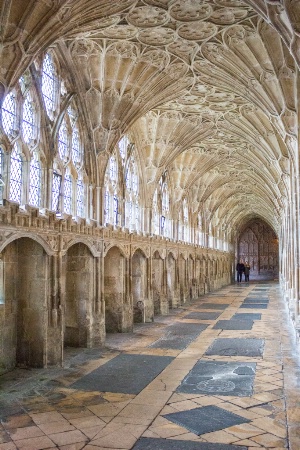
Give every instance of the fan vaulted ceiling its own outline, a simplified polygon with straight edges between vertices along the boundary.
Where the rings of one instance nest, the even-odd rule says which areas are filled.
[[[106,160],[123,133],[129,133],[138,150],[147,204],[151,205],[152,195],[162,174],[167,170],[175,204],[187,196],[194,212],[201,211],[208,216],[214,216],[215,224],[229,225],[233,228],[256,216],[262,217],[278,231],[282,219],[281,212],[289,187],[289,175],[296,163],[297,116],[295,111],[297,64],[300,60],[299,27],[300,8],[296,1],[230,0],[125,0],[118,1],[88,0],[2,0],[0,4],[1,20],[1,54],[0,85],[3,96],[41,52],[52,46],[64,63],[66,75],[73,90],[79,97],[89,139],[87,145],[92,155],[87,169],[97,184],[101,184]]]

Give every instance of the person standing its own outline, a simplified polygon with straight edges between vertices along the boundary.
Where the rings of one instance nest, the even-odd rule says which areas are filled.
[[[251,265],[247,262],[249,261],[246,261],[244,266],[245,282],[249,282],[250,266]]]
[[[245,266],[242,260],[241,260],[237,263],[236,267],[237,275],[237,282],[241,282],[242,280],[242,274],[243,274],[245,270]]]

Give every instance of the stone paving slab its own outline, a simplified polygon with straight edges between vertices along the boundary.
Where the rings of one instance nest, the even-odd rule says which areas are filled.
[[[212,344],[205,353],[205,355],[233,356],[244,356],[255,357],[263,355],[264,343],[264,339],[246,338],[217,338]]]
[[[208,325],[206,324],[181,323],[177,323],[166,328],[166,334],[148,347],[155,348],[177,349],[181,350],[185,349],[192,341],[196,339],[201,332],[206,329]]]
[[[181,385],[177,388],[177,392],[192,394],[219,395],[230,396],[247,397],[252,395],[254,379],[256,371],[256,363],[233,362],[213,361],[199,361],[182,381]]]
[[[232,319],[228,320],[219,320],[213,327],[213,329],[234,330],[251,330],[253,326],[253,321],[251,320],[243,320]]]
[[[186,411],[182,411],[162,416],[177,424],[186,428],[199,436],[203,434],[217,431],[232,426],[250,422],[250,420],[238,415],[213,405],[202,407]]]
[[[120,354],[103,365],[78,380],[69,387],[80,390],[89,391],[112,392],[116,393],[137,394],[142,390],[168,366],[174,358],[167,356],[139,355],[130,354]]]
[[[133,449],[134,450],[247,450],[248,447],[242,446],[231,445],[214,443],[198,442],[179,440],[170,439],[148,438],[140,438],[137,442]]]

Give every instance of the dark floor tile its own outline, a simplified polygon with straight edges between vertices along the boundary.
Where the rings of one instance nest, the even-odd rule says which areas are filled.
[[[207,328],[207,324],[181,323],[177,323],[166,328],[164,336],[160,338],[148,347],[155,348],[162,348],[183,350],[195,339],[196,339],[201,332]]]
[[[247,450],[248,447],[223,444],[214,443],[198,442],[178,440],[171,439],[149,438],[140,438],[137,442],[133,448],[133,450]]]
[[[184,319],[206,320],[214,320],[218,318],[222,313],[223,312],[192,312],[183,317],[185,318]]]
[[[203,303],[199,305],[198,304],[197,309],[206,309],[221,310],[225,310],[229,305],[230,304],[226,304],[210,303]]]
[[[177,392],[181,392],[191,394],[197,394],[230,396],[247,397],[252,395],[253,391],[253,386],[256,368],[256,363],[213,361],[198,361],[189,373],[183,380],[179,387],[177,388]]]
[[[250,357],[262,356],[264,347],[264,339],[244,338],[220,338],[216,339],[206,352],[205,355],[233,356],[252,356]]]
[[[224,429],[228,427],[244,423],[250,422],[250,420],[216,406],[211,405],[186,411],[182,411],[165,415],[163,417],[177,424],[186,428],[199,436],[203,434],[213,432]]]
[[[143,389],[163,370],[167,367],[174,358],[166,356],[140,355],[121,354],[114,358],[90,373],[84,376],[70,386],[70,388],[88,391],[110,392],[132,394],[137,394]]]
[[[232,317],[233,320],[261,320],[261,313],[235,313]]]
[[[240,320],[232,319],[230,320],[221,320],[216,323],[213,328],[213,329],[234,330],[251,330],[253,326],[253,321],[251,320]]]
[[[240,305],[240,308],[245,309],[266,309],[268,308],[268,304],[251,303],[244,303]]]

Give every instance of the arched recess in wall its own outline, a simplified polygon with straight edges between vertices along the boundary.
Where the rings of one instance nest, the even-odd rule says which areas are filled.
[[[165,293],[165,286],[164,261],[161,257],[160,253],[156,250],[152,258],[152,289],[153,297],[154,315],[164,314],[168,314],[168,308],[167,299]]]
[[[132,306],[130,305],[129,296],[126,296],[126,260],[121,250],[117,247],[111,247],[108,251],[104,258],[104,289],[105,311],[105,324],[106,332],[127,332],[132,331],[132,325],[133,321],[132,316]]]
[[[266,222],[261,219],[251,219],[242,229],[239,235],[237,243],[237,258],[249,262],[251,268],[250,273],[250,278],[273,279],[278,278],[279,268],[279,255],[278,238],[275,232]]]
[[[25,367],[44,367],[47,361],[46,348],[48,325],[48,306],[47,301],[50,292],[48,255],[40,244],[32,239],[24,237],[15,240],[7,245],[2,253],[1,270],[1,308],[4,308],[3,320],[1,326],[4,338],[1,342],[1,366],[8,371],[16,366]]]
[[[176,271],[176,260],[172,252],[171,254],[171,251],[168,255],[167,260],[167,296],[169,308],[174,308],[178,306],[177,280]]]
[[[143,252],[139,249],[137,249],[132,257],[132,289],[133,311],[134,322],[137,323],[144,322],[148,322],[153,320],[154,313],[153,304],[148,297],[148,285],[147,278],[148,262],[146,257]]]
[[[93,303],[95,296],[95,286],[94,259],[88,247],[82,243],[77,243],[69,248],[63,259],[64,270],[66,274],[65,283],[64,333],[64,345],[71,347],[90,347],[90,320],[93,314]]]

